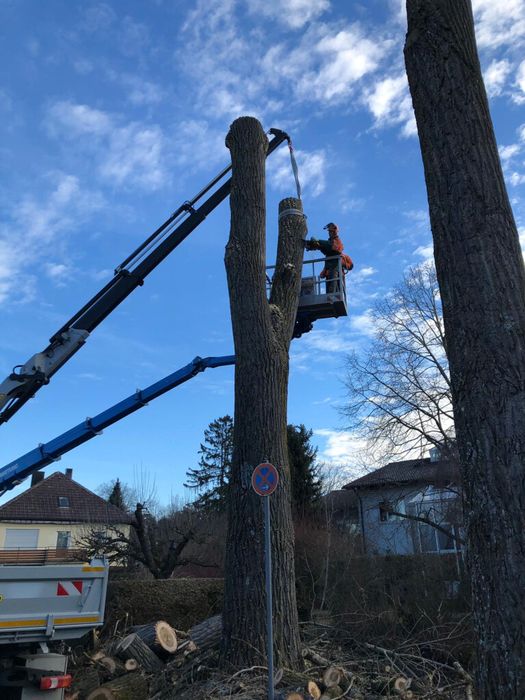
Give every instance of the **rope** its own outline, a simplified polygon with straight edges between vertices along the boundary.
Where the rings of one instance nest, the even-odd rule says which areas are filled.
[[[301,200],[301,187],[300,183],[297,163],[295,158],[294,151],[291,140],[289,140],[288,143],[290,155],[292,169],[294,176],[296,186],[297,194],[297,198]]]
[[[302,217],[307,218],[305,214],[301,210],[294,208],[289,208],[284,210],[279,213],[278,218],[280,220],[286,216],[291,215],[297,215]]]

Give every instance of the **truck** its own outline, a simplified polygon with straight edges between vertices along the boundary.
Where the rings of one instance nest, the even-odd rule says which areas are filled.
[[[77,639],[103,623],[109,568],[104,558],[83,562],[80,554],[64,555],[51,561],[44,551],[28,551],[0,552],[0,695],[3,700],[62,700],[65,689],[71,685],[72,677],[67,672],[66,642]]]

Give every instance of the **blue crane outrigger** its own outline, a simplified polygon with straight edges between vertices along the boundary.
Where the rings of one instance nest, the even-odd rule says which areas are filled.
[[[82,422],[51,440],[38,446],[0,469],[0,495],[13,488],[34,472],[59,459],[62,455],[98,435],[106,428],[147,405],[151,401],[192,378],[209,368],[215,368],[235,364],[235,355],[202,358],[197,356],[188,364],[144,389],[136,392],[95,416]]]

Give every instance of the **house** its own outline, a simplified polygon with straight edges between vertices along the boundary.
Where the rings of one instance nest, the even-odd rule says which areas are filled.
[[[74,549],[82,537],[89,531],[105,531],[107,527],[117,528],[125,534],[129,534],[132,517],[87,489],[72,479],[73,469],[66,469],[65,473],[55,472],[45,479],[43,471],[33,474],[30,488],[6,503],[0,506],[0,549],[9,550],[32,550],[36,549],[55,550]]]
[[[364,552],[368,554],[407,554],[430,553],[440,554],[453,553],[461,549],[461,526],[462,520],[459,469],[457,464],[440,458],[439,451],[433,449],[429,458],[405,460],[390,463],[345,485],[343,489],[355,492],[358,502],[360,526]]]

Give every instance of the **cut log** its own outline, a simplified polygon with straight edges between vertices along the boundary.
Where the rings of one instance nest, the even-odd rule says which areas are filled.
[[[331,662],[326,658],[322,656],[313,650],[308,648],[304,648],[302,652],[302,656],[306,659],[310,661],[314,664],[318,666],[331,666]]]
[[[214,646],[218,646],[221,640],[222,630],[222,615],[217,615],[203,621],[189,630],[188,634],[190,639],[196,644],[199,649],[203,649]]]
[[[112,676],[116,674],[117,668],[117,664],[116,660],[111,657],[107,656],[103,656],[103,657],[97,660],[97,663],[104,668],[108,675]]]
[[[139,667],[138,661],[136,659],[130,658],[125,661],[125,662],[124,666],[126,671],[129,672],[137,670]]]
[[[166,622],[161,620],[147,624],[132,627],[130,631],[136,633],[148,647],[154,651],[160,657],[173,654],[177,649],[178,643],[176,631]]]
[[[320,700],[322,694],[320,689],[316,682],[309,680],[306,685],[306,689],[309,696],[315,700]]]
[[[75,669],[73,674],[72,691],[74,695],[77,691],[79,696],[79,697],[83,699],[87,697],[91,691],[97,688],[101,685],[99,673],[96,668],[89,667]]]
[[[140,671],[136,671],[125,675],[108,682],[99,688],[94,690],[87,696],[87,700],[148,700],[149,693],[146,680]]]
[[[409,688],[411,684],[411,679],[408,679],[402,676],[396,678],[393,684],[394,690],[399,693],[405,693]]]
[[[341,679],[341,674],[340,670],[333,666],[331,666],[325,670],[323,674],[323,683],[326,688],[330,688],[334,686],[339,686]]]
[[[304,700],[304,697],[301,693],[297,692],[290,692],[285,695],[286,700]]]
[[[325,689],[325,690],[321,696],[320,700],[333,700],[342,696],[343,696],[343,691],[341,687],[336,685]]]
[[[133,633],[123,639],[118,648],[118,655],[124,660],[130,659],[135,659],[142,668],[148,673],[156,673],[164,668],[164,664],[159,658],[142,640],[137,634]]]

